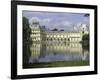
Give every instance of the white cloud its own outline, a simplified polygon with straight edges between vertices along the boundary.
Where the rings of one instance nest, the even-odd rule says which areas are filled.
[[[44,18],[46,19],[42,19],[40,23],[42,24],[40,25],[45,25],[46,26],[50,25],[52,20],[49,18]]]
[[[34,21],[38,21],[42,27],[43,25],[47,26],[52,23],[49,22],[53,21],[49,18],[41,19],[37,17],[32,17],[29,21],[29,23],[32,23]]]
[[[71,22],[67,21],[61,21],[63,22],[58,22],[53,26],[63,26],[66,27],[64,26],[69,27],[73,25]]]
[[[60,29],[69,30],[73,30],[73,23],[69,21],[63,19],[61,20],[57,20],[55,21],[51,18],[46,18],[42,19],[37,17],[32,17],[29,21],[30,23],[35,20],[35,21],[39,21],[39,22],[41,26],[45,25],[46,27],[47,28],[52,29],[56,28],[60,30]]]
[[[62,25],[66,26],[70,26],[69,27],[73,25],[72,23],[68,21],[64,21],[63,23],[62,21]]]
[[[73,30],[73,23],[69,21],[63,21],[55,23],[53,27],[56,28],[58,28],[60,31],[60,29],[64,29],[66,31]]]
[[[33,23],[31,22],[36,21],[40,22],[41,20],[37,17],[32,17],[29,21],[29,23]]]
[[[47,19],[43,19],[42,22],[50,22],[52,20],[49,18],[45,18]]]
[[[77,27],[81,26],[82,22],[80,22],[76,24]]]

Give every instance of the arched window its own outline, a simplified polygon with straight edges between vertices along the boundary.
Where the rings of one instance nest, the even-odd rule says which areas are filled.
[[[52,37],[50,40],[52,41]]]
[[[69,41],[70,41],[69,37],[68,40]]]

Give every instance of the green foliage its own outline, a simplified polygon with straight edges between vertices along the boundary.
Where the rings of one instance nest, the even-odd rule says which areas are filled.
[[[38,63],[28,64],[23,67],[26,68],[39,68],[52,67],[62,67],[75,66],[84,66],[89,65],[89,61],[85,61],[79,60],[81,61],[63,61],[49,62],[45,63],[47,62],[42,63],[44,62]]]
[[[22,21],[23,19],[23,57],[24,55],[23,60],[23,65],[27,63],[28,63],[28,56],[30,56],[30,49],[29,49],[31,41],[30,37],[31,31],[30,27],[29,26],[29,20],[25,17],[23,17]]]
[[[83,34],[82,41],[82,45],[83,49],[85,49],[89,50],[89,34],[85,34],[84,36]]]
[[[89,40],[89,34],[85,34],[84,36],[83,34],[82,40]]]
[[[54,31],[58,31],[58,29],[54,28],[56,29],[51,30]]]
[[[29,22],[27,18],[25,17],[23,17],[23,39],[25,43],[30,41],[30,37],[31,29],[29,27]]]
[[[60,31],[64,31],[62,28]]]

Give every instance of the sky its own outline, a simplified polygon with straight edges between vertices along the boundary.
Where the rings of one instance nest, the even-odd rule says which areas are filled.
[[[48,29],[51,30],[55,28],[57,28],[59,30],[63,29],[64,31],[68,31],[73,30],[74,26],[79,26],[81,24],[87,24],[89,27],[89,23],[90,19],[89,21],[89,15],[88,17],[84,17],[84,13],[75,13],[61,12],[46,12],[40,11],[42,12],[38,11],[40,12],[34,11],[23,11],[22,15],[27,18],[29,19],[29,23],[30,23],[34,20],[40,21],[39,22],[41,26],[45,26],[47,30]]]

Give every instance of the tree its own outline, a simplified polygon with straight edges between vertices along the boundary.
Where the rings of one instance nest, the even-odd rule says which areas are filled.
[[[57,31],[59,30],[55,28],[51,31]]]
[[[25,17],[23,17],[23,37],[24,43],[29,43],[30,42],[30,38],[31,30],[29,26],[29,20]]]
[[[30,55],[30,41],[31,43],[30,36],[31,30],[29,26],[29,20],[25,17],[22,18],[23,22],[23,62],[24,68],[28,62],[28,59]]]
[[[62,28],[60,31],[64,31]]]
[[[85,34],[84,36],[83,34],[82,40],[89,40],[89,34]]]
[[[89,49],[89,34],[85,34],[84,36],[83,34],[82,41],[82,45],[83,49]]]

